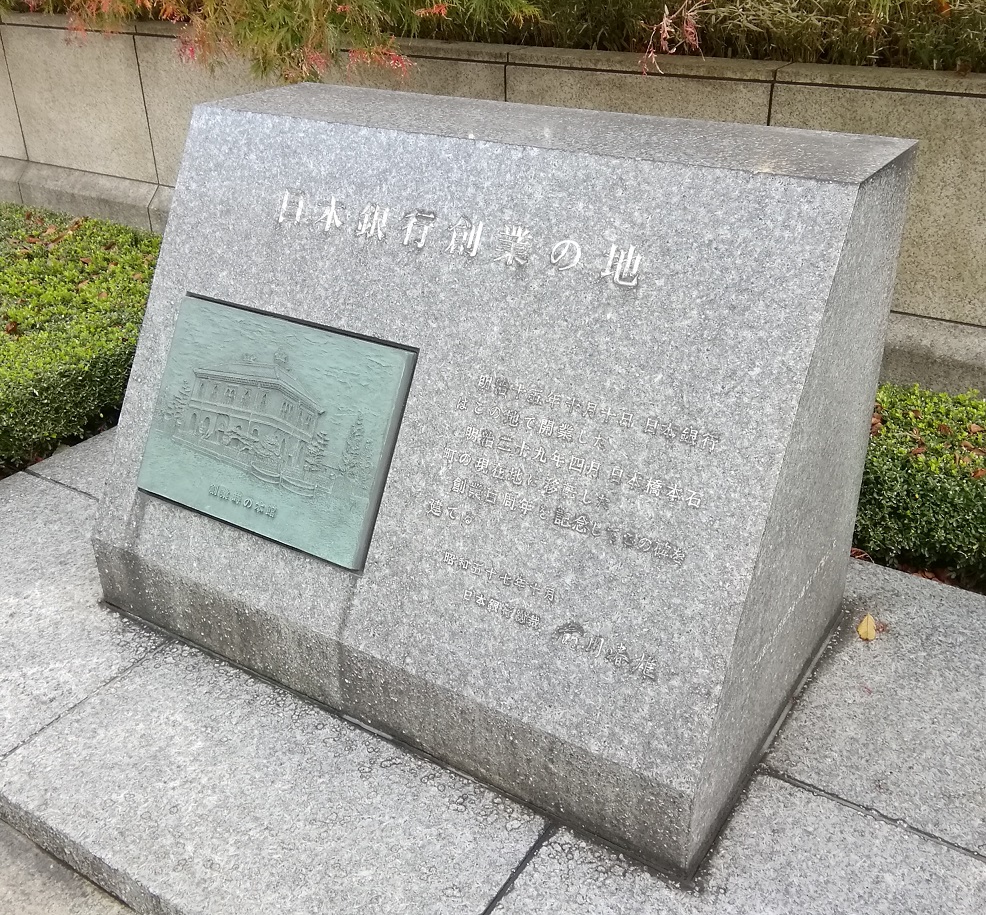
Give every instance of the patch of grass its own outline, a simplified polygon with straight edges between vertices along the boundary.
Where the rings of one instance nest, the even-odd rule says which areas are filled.
[[[33,208],[0,203],[0,470],[8,472],[49,455],[60,443],[78,441],[114,420],[123,398],[159,246],[158,236],[94,219],[77,219]]]
[[[882,564],[928,570],[946,569],[955,573],[960,584],[979,589],[986,587],[986,403],[975,391],[961,397],[885,384],[878,392],[856,523],[854,544]]]

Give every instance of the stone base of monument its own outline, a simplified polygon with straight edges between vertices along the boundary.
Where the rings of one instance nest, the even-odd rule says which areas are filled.
[[[982,760],[986,747],[981,695],[986,669],[986,598],[861,563],[850,564],[844,625],[691,886],[679,886],[576,832],[298,696],[121,616],[101,604],[98,574],[85,537],[113,457],[109,435],[78,446],[0,484],[0,583],[0,723],[0,816],[63,864],[0,827],[0,912],[54,915],[122,915],[124,908],[71,872],[72,868],[140,912],[290,915],[301,912],[539,915],[550,912],[608,915],[797,912],[807,915],[858,915],[862,912],[977,915],[986,910],[986,822],[982,800]],[[853,626],[868,611],[887,626],[876,642],[861,643]]]
[[[800,678],[822,646],[839,608],[893,281],[913,145],[905,141],[529,107],[299,85],[200,107],[193,118],[94,539],[106,601],[394,736],[569,825],[582,828],[669,872],[689,876],[707,852]]]

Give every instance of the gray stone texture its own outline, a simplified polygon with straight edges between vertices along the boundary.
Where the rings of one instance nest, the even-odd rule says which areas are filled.
[[[951,71],[864,66],[844,66],[821,64],[788,63],[777,69],[777,81],[802,85],[849,86],[862,88],[935,93],[986,97],[986,73],[962,73]]]
[[[230,913],[359,912],[470,915],[483,911],[544,828],[540,818],[486,789],[353,726],[284,691],[186,647],[167,647],[103,690],[0,765],[0,813],[22,831],[139,911]]]
[[[969,189],[986,187],[986,146],[978,141],[986,129],[986,95],[968,92],[942,95],[942,90],[962,86],[983,91],[986,79],[945,78],[938,92],[924,93],[893,88],[800,84],[802,80],[822,79],[832,84],[844,68],[798,66],[781,70],[773,94],[771,123],[783,126],[852,132],[889,133],[917,138],[920,143],[901,256],[901,268],[893,307],[898,311],[986,326],[986,230],[981,199]],[[922,79],[929,82],[939,74],[926,74]]]
[[[74,446],[61,449],[49,458],[30,467],[30,473],[59,483],[98,499],[101,495],[103,486],[110,469],[116,429],[114,428]]]
[[[70,26],[69,16],[65,14],[51,14],[39,12],[19,12],[6,9],[1,9],[0,14],[0,22],[6,25],[14,25],[64,30],[68,30]],[[128,25],[121,25],[121,31],[127,31]]]
[[[108,680],[112,679],[161,642],[161,638],[99,605],[100,586],[88,537],[95,505],[93,498],[64,486],[22,473],[0,483],[0,554],[4,559],[0,572],[0,692],[0,756],[10,752]]]
[[[868,420],[872,413],[872,393],[876,390],[903,212],[900,178],[891,167],[881,172],[860,188],[807,372],[799,393],[797,411],[772,498],[771,518],[764,533],[731,654],[711,739],[718,752],[707,756],[693,818],[704,817],[690,854],[698,856],[736,786],[735,770],[723,765],[722,757],[754,763],[770,725],[780,714],[792,688],[791,658],[800,658],[805,670],[814,657],[803,649],[823,644],[844,588],[860,481],[868,440]],[[858,375],[859,387],[847,383],[847,369]]]
[[[134,22],[134,28],[137,35],[149,35],[174,38],[179,37],[187,26],[176,23],[165,21],[151,20],[141,21]]]
[[[203,65],[183,60],[179,55],[179,44],[166,38],[141,35],[136,38],[136,48],[142,78],[147,117],[156,165],[158,183],[171,186],[175,184],[192,110],[197,103],[253,92],[268,86],[250,73],[249,63],[233,58],[222,61],[212,71]]]
[[[130,910],[82,877],[58,862],[9,826],[0,823],[0,910],[7,915],[126,915]]]
[[[958,394],[973,389],[986,394],[986,327],[959,324],[910,315],[892,314],[881,373],[881,381],[907,385],[918,383],[927,388]]]
[[[150,204],[149,212],[151,231],[163,236],[165,230],[173,196],[173,187],[161,185],[157,188]]]
[[[699,875],[696,888],[683,890],[619,856],[563,830],[545,844],[495,911],[499,915],[658,915],[892,915],[977,915],[986,908],[986,863],[914,833],[867,816],[836,801],[799,790],[772,778],[756,778]]]
[[[426,885],[424,911],[458,911],[441,893],[462,885],[444,879],[467,853],[479,861],[461,880],[491,863],[489,879],[478,880],[461,896],[462,910],[480,913],[533,842],[541,823],[506,802],[290,696],[186,649],[170,649],[156,669],[144,661],[107,688],[93,681],[86,700],[13,754],[0,782],[29,792],[30,806],[21,806],[0,786],[0,807],[53,852],[115,891],[122,886],[140,911],[190,912],[415,911],[410,895]],[[534,856],[494,911],[499,915],[597,913],[867,915],[874,913],[977,915],[986,907],[986,861],[973,850],[982,825],[982,722],[970,693],[982,692],[986,598],[853,561],[845,599],[848,626],[789,717],[767,765],[784,773],[756,778],[690,887],[680,887],[567,830],[555,834]],[[6,825],[0,825],[0,912],[22,915],[121,915],[127,910]],[[0,484],[0,492],[17,482],[19,550],[0,547],[21,563],[40,532],[47,532],[37,564],[20,568],[22,579],[44,577],[49,558],[73,551],[81,523],[72,502],[61,504],[67,520],[53,529],[51,512],[38,511],[24,484],[61,490],[54,481],[99,492],[98,473],[108,469],[111,431],[31,468],[43,481],[24,474]],[[343,812],[314,842],[288,834],[288,826],[260,808],[264,801],[306,823]],[[877,642],[863,646],[850,627],[867,610],[890,626]],[[73,649],[63,640],[46,640],[34,650],[36,671]],[[778,779],[816,780],[821,770],[829,798]],[[34,628],[2,629],[20,647],[38,638]],[[324,796],[320,787],[338,771],[341,777]],[[381,892],[367,904],[369,876]],[[74,614],[70,599],[51,614]],[[945,838],[974,851],[968,855],[939,839]],[[399,839],[389,834],[400,810]],[[329,886],[313,890],[316,872]],[[6,579],[0,593],[16,590]]]
[[[707,68],[692,58],[661,57],[661,73],[641,76],[641,55],[531,48],[511,52],[506,75],[506,100],[514,102],[753,124],[767,124],[770,112],[771,80],[780,63],[711,60]]]
[[[27,158],[18,114],[8,71],[2,37],[0,35],[0,157]]]
[[[983,699],[986,689],[986,597],[862,563],[853,563],[846,590],[846,604],[852,616],[793,710],[766,761],[770,768],[986,856],[986,729],[983,717]],[[854,626],[867,612],[889,627],[871,644],[858,639]]]
[[[22,203],[19,181],[27,165],[25,161],[20,159],[0,158],[0,202]]]
[[[327,74],[326,81],[450,95],[710,119],[913,136],[923,140],[918,179],[910,212],[895,309],[905,313],[986,326],[986,274],[982,265],[984,163],[981,145],[970,140],[982,133],[986,75],[931,71],[662,56],[657,60],[662,75],[640,76],[641,55],[412,40],[398,43],[416,65],[406,80],[390,70],[342,67]],[[91,61],[79,68],[77,46],[60,40],[66,36],[67,17],[1,12],[4,29],[15,41],[30,30],[46,33],[44,51],[56,78],[45,78],[46,105],[35,104],[38,91],[31,80],[22,83],[26,92],[25,128],[46,151],[55,150],[67,160],[30,157],[101,174],[133,176],[118,167],[140,162],[142,180],[149,181],[154,164],[148,135],[153,142],[158,184],[173,185],[192,102],[228,96],[251,88],[248,68],[235,62],[211,75],[205,67],[179,68],[175,40],[180,30],[171,23],[137,23],[125,28],[135,34],[141,72],[131,64],[133,35],[118,35],[109,44],[92,35],[85,47]],[[3,116],[3,69],[0,65],[0,157],[6,137],[9,155],[25,156],[17,118]],[[115,128],[111,110],[138,131],[122,145],[110,140]],[[48,118],[35,130],[28,122],[36,111]],[[76,152],[92,153],[87,166],[76,162]],[[70,114],[84,109],[84,124]],[[28,54],[26,74],[33,76]]]
[[[323,81],[327,84],[478,99],[496,100],[504,98],[504,64],[482,59],[493,55],[480,52],[476,55],[479,59],[452,59],[444,55],[440,57],[416,56],[413,48],[408,48],[410,66],[407,73],[378,65],[350,64],[346,55],[341,56],[339,62],[324,74]]]
[[[59,29],[35,28],[17,25],[2,25],[0,31],[23,130],[28,158],[34,162],[156,183],[156,175],[132,34],[71,36]]]
[[[778,70],[787,66],[784,62],[670,55],[657,55],[654,63],[649,64],[649,73],[673,77],[687,77],[710,80],[773,81]],[[512,47],[509,51],[508,61],[516,65],[578,70],[592,70],[641,74],[642,68],[641,54],[587,50],[588,51],[543,47]]]
[[[894,268],[911,144],[900,141],[564,110],[302,86],[197,108],[144,325],[95,541],[107,600],[387,731],[573,824],[584,826],[666,868],[688,872],[702,857],[784,703],[825,636],[839,603]],[[423,348],[364,575],[357,577],[136,491],[135,480],[179,298],[188,291]],[[483,373],[635,414],[637,426],[623,429],[575,416],[576,428],[603,441],[603,480],[584,484],[595,500],[617,465],[685,484],[701,498],[696,508],[614,487],[594,538],[552,525],[553,510],[580,511],[541,478],[543,517],[478,506],[472,525],[429,515],[429,503],[459,506],[445,448],[475,453],[457,399],[486,405],[478,383]],[[552,586],[556,602],[524,598],[540,625],[520,626],[463,595],[476,586],[505,603],[517,594],[443,562],[445,553]],[[344,200],[347,223],[338,233],[277,220],[286,187]],[[535,246],[528,265],[511,269],[495,259],[497,233],[505,224],[529,227]],[[603,278],[609,246],[631,244],[644,259],[638,287],[620,288]],[[722,434],[714,453],[645,433],[645,416]],[[489,226],[480,257],[447,255],[447,232],[463,214]],[[386,206],[398,222],[382,244],[354,236],[354,220],[368,202]],[[403,246],[401,215],[419,209],[438,213],[433,245],[420,250]],[[626,535],[680,541],[687,555],[681,568],[622,545]],[[552,272],[551,244],[571,237],[585,247],[580,269]],[[566,413],[514,399],[511,404],[537,421],[565,421]],[[586,635],[575,652],[564,632],[576,626]],[[576,457],[575,445],[541,442]]]
[[[455,42],[427,39],[398,39],[396,44],[401,53],[416,59],[425,58],[444,59],[506,64],[515,51],[521,50],[521,46],[475,42]]]
[[[72,214],[99,217],[147,231],[151,230],[149,207],[157,189],[156,185],[117,177],[80,172],[65,168],[29,162],[19,178],[19,185],[23,203]]]

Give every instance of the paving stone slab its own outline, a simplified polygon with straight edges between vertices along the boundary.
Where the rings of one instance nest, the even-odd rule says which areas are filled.
[[[95,503],[90,497],[28,474],[18,474],[0,483],[0,557],[0,694],[0,756],[8,752],[162,642],[162,638],[100,605],[101,591],[88,534],[91,528]]]
[[[140,911],[232,913],[372,912],[463,913],[482,913],[539,835],[544,825],[538,816],[465,779],[411,754],[279,689],[189,648],[173,644],[105,688],[11,756],[0,766],[0,813],[30,837]]]
[[[124,915],[131,911],[81,876],[58,862],[12,828],[0,823],[0,911],[9,915]]]
[[[112,458],[116,429],[113,428],[72,447],[61,449],[49,458],[31,467],[30,472],[73,488],[98,499],[101,493]]]
[[[864,563],[852,563],[845,597],[855,625],[867,611],[889,628],[870,644],[859,640],[851,624],[845,628],[794,709],[768,757],[768,765],[802,781],[986,855],[986,720],[982,709],[986,691],[986,597]]]
[[[977,915],[986,909],[986,863],[901,827],[865,815],[842,804],[764,776],[756,779],[710,857],[699,871],[696,889],[682,889],[610,851],[563,830],[542,847],[495,911],[495,915],[693,915],[906,915]]]

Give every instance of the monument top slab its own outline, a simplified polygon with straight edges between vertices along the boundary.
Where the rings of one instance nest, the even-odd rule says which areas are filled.
[[[217,108],[408,133],[516,146],[574,151],[596,156],[682,164],[858,184],[913,147],[912,140],[764,126],[666,118],[621,113],[552,108],[532,105],[418,95],[413,104],[406,104],[407,95],[383,90],[363,90],[302,84],[215,102]]]
[[[831,629],[841,595],[891,292],[913,144],[905,141],[669,120],[306,85],[196,107],[138,350],[95,540],[106,600],[402,738],[550,813],[676,872],[691,872],[707,849],[791,692]]]

